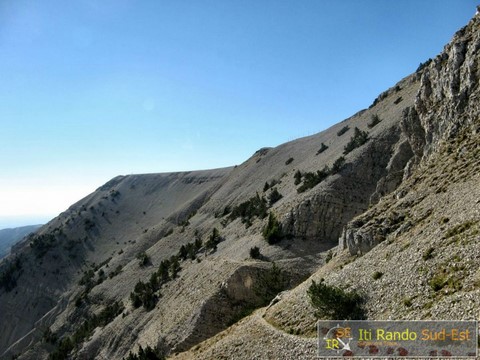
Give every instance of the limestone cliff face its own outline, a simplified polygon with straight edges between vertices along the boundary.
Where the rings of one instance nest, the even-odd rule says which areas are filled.
[[[421,80],[421,86],[415,102],[415,108],[425,134],[424,154],[429,154],[437,149],[441,141],[456,136],[461,129],[471,128],[476,131],[474,121],[479,117],[478,96],[478,81],[480,73],[479,61],[480,39],[480,18],[477,14],[467,26],[458,31],[451,42],[445,47],[443,52],[434,59],[423,72]]]
[[[376,202],[379,198],[395,189],[401,181],[403,174],[403,168],[412,155],[411,150],[404,140],[398,126],[393,126],[379,136],[374,138],[338,174],[320,186],[312,195],[305,198],[288,213],[284,221],[286,232],[296,237],[312,240],[332,242],[337,240],[343,226],[355,216],[365,211],[372,202]]]
[[[447,141],[458,137],[464,132],[475,134],[480,131],[479,121],[480,111],[478,104],[480,97],[478,80],[480,73],[479,59],[480,55],[480,16],[477,14],[468,25],[457,32],[450,43],[446,45],[442,53],[428,63],[417,75],[421,77],[420,86],[413,105],[406,108],[403,113],[401,123],[402,132],[407,139],[405,145],[413,155],[403,170],[404,177],[408,178],[414,168],[424,163],[444,146]],[[368,213],[349,223],[344,229],[340,238],[340,244],[342,248],[348,248],[351,254],[364,253],[385,239],[386,235],[398,230],[394,221],[387,219],[372,221],[374,214]],[[396,196],[401,197],[405,196],[405,190]]]
[[[329,242],[336,242],[340,236],[342,228],[353,218],[357,215],[364,212],[370,206],[378,202],[381,197],[395,190],[401,182],[408,170],[408,165],[415,157],[416,139],[420,126],[418,119],[408,115],[413,106],[414,97],[410,95],[418,88],[418,81],[416,76],[410,76],[402,81],[393,88],[381,94],[370,108],[352,119],[351,124],[359,127],[363,125],[365,130],[369,132],[370,140],[361,148],[345,156],[346,164],[339,173],[323,182],[310,193],[305,196],[299,198],[299,202],[285,214],[283,223],[287,233],[300,238]],[[382,128],[370,128],[368,124],[372,116],[382,113]]]

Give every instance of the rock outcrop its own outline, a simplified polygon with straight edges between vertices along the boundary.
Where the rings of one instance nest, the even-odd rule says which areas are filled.
[[[432,154],[437,153],[450,140],[459,137],[461,132],[477,134],[480,130],[478,120],[480,116],[480,108],[477,103],[480,98],[478,79],[480,74],[479,58],[480,52],[480,18],[477,14],[467,26],[457,32],[450,43],[444,48],[443,52],[434,59],[420,71],[420,87],[414,105],[405,109],[401,123],[401,129],[408,141],[403,145],[414,155],[406,162],[401,160],[400,165],[405,164],[403,171],[405,179],[409,177],[415,167],[427,162]],[[397,230],[392,224],[391,220],[384,219],[379,223],[363,216],[351,222],[344,228],[340,241],[341,248],[348,248],[351,254],[364,254],[385,239],[386,235]]]

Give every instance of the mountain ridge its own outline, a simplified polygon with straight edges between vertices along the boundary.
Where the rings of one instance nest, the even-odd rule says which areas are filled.
[[[479,309],[471,302],[479,297],[478,240],[479,156],[478,94],[480,34],[480,19],[476,15],[463,30],[458,31],[441,54],[382,94],[366,109],[322,132],[271,148],[260,149],[242,164],[229,168],[192,172],[122,176],[114,178],[42,228],[0,264],[0,272],[9,270],[16,287],[0,289],[0,310],[8,324],[1,329],[0,358],[19,354],[19,359],[68,358],[123,358],[147,346],[178,359],[275,357],[280,359],[315,355],[315,316],[306,291],[312,280],[319,279],[367,294],[367,315],[371,318],[453,318],[480,318]],[[157,285],[157,276],[168,261],[168,279]],[[277,227],[275,237],[264,239],[269,224]],[[84,320],[104,318],[109,313],[106,321],[89,325]],[[434,278],[442,280],[440,290],[430,286]],[[452,301],[463,304],[464,312],[452,307]],[[142,296],[143,305],[135,306],[135,296]],[[432,246],[431,259],[421,258]],[[375,270],[382,273],[378,279],[371,280]],[[182,246],[190,251],[183,257]],[[401,285],[407,278],[413,284]],[[260,252],[252,257],[254,247]]]

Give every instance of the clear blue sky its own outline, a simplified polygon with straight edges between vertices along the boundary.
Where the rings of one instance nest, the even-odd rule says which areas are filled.
[[[117,174],[188,170],[228,166],[241,163],[260,147],[277,145],[283,142],[320,131],[370,105],[378,94],[415,70],[419,63],[438,54],[456,31],[468,22],[475,12],[476,1],[416,0],[389,1],[383,0],[310,0],[203,1],[57,0],[2,0],[0,5],[0,227],[14,222],[1,219],[23,215],[30,221],[55,215]]]

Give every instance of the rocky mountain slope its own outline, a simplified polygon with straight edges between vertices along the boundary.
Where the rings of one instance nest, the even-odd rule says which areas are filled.
[[[38,229],[42,225],[32,225],[28,226],[23,226],[21,227],[4,229],[0,230],[0,259],[7,255],[10,251],[10,249],[13,245],[21,240],[25,236]]]
[[[149,347],[163,354],[183,359],[240,358],[300,358],[315,355],[315,317],[306,292],[313,279],[325,278],[327,283],[359,291],[365,299],[365,311],[368,318],[450,318],[479,319],[480,280],[479,265],[479,175],[478,50],[480,46],[480,18],[476,17],[458,33],[440,55],[378,97],[371,107],[321,133],[271,148],[261,149],[243,164],[231,168],[181,173],[123,176],[115,178],[50,222],[29,238],[0,264],[1,359],[17,355],[22,359],[121,359]]]
[[[420,85],[414,103],[405,108],[400,124],[414,155],[405,166],[403,180],[399,187],[362,214],[354,218],[344,227],[331,261],[318,269],[314,275],[294,289],[283,294],[280,301],[270,307],[262,309],[255,314],[187,352],[177,355],[174,359],[257,358],[271,357],[276,359],[309,358],[316,356],[315,310],[311,305],[307,292],[312,280],[325,282],[362,295],[367,318],[373,319],[453,319],[480,320],[480,118],[478,102],[479,91],[478,80],[479,73],[480,19],[477,15],[467,26],[456,33],[452,41],[439,56],[427,63],[419,73]]]

